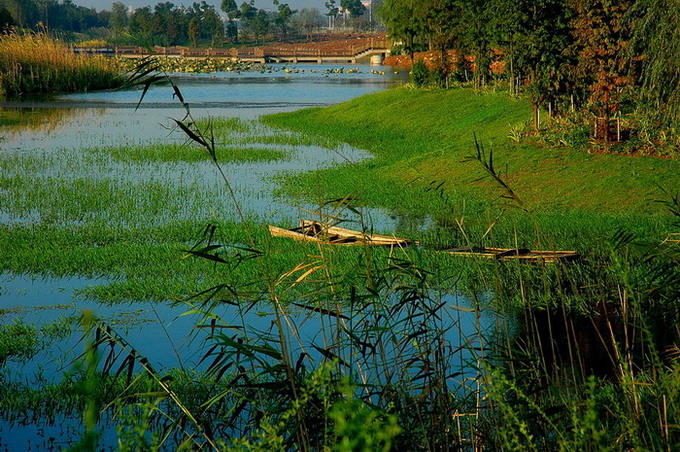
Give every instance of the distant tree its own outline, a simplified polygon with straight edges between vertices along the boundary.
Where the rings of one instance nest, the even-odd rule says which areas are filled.
[[[491,21],[490,25],[493,44],[503,52],[510,91],[512,94],[516,94],[519,89],[517,82],[516,72],[515,68],[516,64],[516,56],[517,44],[520,39],[518,35],[520,27],[520,12],[516,6],[515,2],[504,0],[491,0],[490,6],[492,10]]]
[[[632,39],[632,56],[642,55],[642,94],[650,100],[657,111],[657,116],[671,124],[680,122],[680,65],[678,61],[680,53],[680,0],[638,0],[628,13],[633,26]]]
[[[29,0],[3,0],[0,5],[7,9],[12,17],[16,25],[20,27],[30,27],[36,24],[39,19],[39,11],[36,3]]]
[[[146,6],[135,10],[130,16],[129,23],[129,29],[131,33],[141,39],[145,44],[154,45],[153,36],[154,23],[153,16],[150,7]]]
[[[515,58],[517,69],[527,83],[526,90],[534,110],[534,125],[537,130],[539,126],[539,107],[547,103],[553,106],[552,111],[556,111],[555,103],[563,90],[567,73],[566,69],[570,64],[570,56],[566,51],[573,43],[571,28],[573,13],[564,0],[507,0],[512,3],[509,7],[516,9],[518,15],[517,26]]]
[[[269,16],[265,10],[258,10],[253,22],[253,32],[257,41],[266,36],[269,31],[271,23]]]
[[[241,23],[241,29],[245,34],[254,35],[255,19],[259,10],[254,6],[254,1],[252,0],[249,2],[243,2],[240,7],[239,15]]]
[[[239,9],[235,0],[222,0],[221,2],[220,9],[227,14],[231,13],[232,11],[236,11]]]
[[[220,42],[224,39],[225,29],[224,24],[214,7],[210,6],[203,11],[202,26],[207,32],[211,41],[211,46],[215,46],[215,42]]]
[[[336,4],[336,0],[328,0],[325,4],[327,11],[326,15],[329,19],[329,28],[335,28],[335,24],[337,17],[339,13],[339,9]]]
[[[0,31],[6,30],[11,27],[15,25],[14,20],[10,12],[4,7],[0,7]]]
[[[626,55],[630,33],[630,26],[623,18],[631,5],[631,1],[621,0],[614,2],[598,0],[572,0],[572,5],[576,15],[573,25],[575,40],[574,44],[578,52],[577,72],[589,95],[589,102],[594,109],[597,115],[604,118],[603,138],[608,139],[609,118],[617,112],[619,107],[621,89],[630,82]]]
[[[389,35],[398,40],[402,41],[403,48],[410,56],[413,63],[417,39],[424,35],[427,29],[426,24],[426,16],[422,13],[428,9],[418,0],[384,0],[384,3],[378,12],[388,29]]]
[[[274,24],[279,34],[280,39],[286,40],[288,36],[288,31],[289,25],[291,18],[297,11],[291,9],[287,3],[282,3],[278,0],[273,0],[273,4],[277,7],[277,12],[274,18]]]
[[[349,12],[351,17],[357,17],[361,16],[366,12],[366,8],[363,4],[361,0],[341,0],[340,4],[342,8]]]
[[[426,11],[425,23],[430,36],[430,40],[431,46],[439,51],[441,62],[441,68],[447,76],[449,64],[448,57],[448,50],[455,46],[455,44],[461,40],[462,30],[461,17],[463,16],[461,2],[457,0],[427,0],[430,2]]]
[[[461,30],[463,47],[468,53],[473,55],[475,67],[473,81],[476,88],[480,88],[487,83],[489,68],[491,61],[491,43],[492,39],[491,18],[491,9],[485,0],[469,0],[460,3],[461,19],[462,25]]]
[[[109,24],[115,34],[119,34],[125,31],[128,25],[129,19],[128,12],[126,6],[122,3],[118,2],[114,2],[112,5],[110,18],[109,20]]]
[[[238,28],[235,21],[240,15],[238,7],[235,0],[222,0],[221,5],[221,10],[227,14],[228,20],[226,26],[226,37],[233,42],[238,42]]]
[[[200,23],[198,17],[192,17],[189,22],[188,29],[188,36],[191,42],[193,47],[196,47],[200,31]]]
[[[296,29],[299,30],[300,34],[306,34],[308,39],[314,31],[324,26],[325,22],[324,17],[318,9],[314,8],[303,8],[291,20],[291,26]]]

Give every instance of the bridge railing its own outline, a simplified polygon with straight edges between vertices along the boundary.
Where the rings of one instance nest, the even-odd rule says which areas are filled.
[[[356,57],[363,53],[376,49],[389,49],[389,43],[385,40],[370,39],[367,43],[339,49],[305,46],[270,46],[224,49],[194,49],[180,46],[168,47],[155,46],[151,51],[145,48],[136,46],[119,46],[112,49],[73,49],[79,52],[98,53],[115,53],[115,55],[141,56],[153,54],[170,56],[201,57],[262,58],[279,56],[284,57]]]

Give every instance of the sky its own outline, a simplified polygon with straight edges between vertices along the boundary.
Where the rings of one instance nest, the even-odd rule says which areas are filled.
[[[190,5],[195,1],[200,2],[200,0],[74,0],[73,3],[87,7],[93,7],[98,10],[106,9],[110,10],[111,6],[114,1],[119,1],[127,6],[134,8],[150,5],[154,5],[162,1],[169,1],[177,5],[183,4]],[[294,9],[315,7],[321,11],[325,11],[325,0],[284,0],[281,2],[288,3]],[[255,0],[255,4],[258,8],[271,9],[275,9],[271,0]],[[215,5],[218,9],[222,0],[206,0],[207,3]],[[237,0],[239,6],[244,0]]]

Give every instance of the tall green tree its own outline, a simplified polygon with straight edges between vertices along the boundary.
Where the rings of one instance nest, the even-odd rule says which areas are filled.
[[[468,0],[459,2],[460,8],[461,36],[462,37],[463,49],[466,53],[473,55],[475,67],[473,80],[474,86],[478,89],[486,85],[489,77],[489,69],[491,61],[492,24],[491,17],[491,8],[489,8],[489,2],[485,0]]]
[[[427,14],[427,4],[420,0],[384,0],[383,5],[378,12],[387,27],[389,35],[393,38],[402,42],[404,51],[408,53],[413,61],[417,43],[423,38],[427,29],[426,12]]]
[[[204,9],[203,11],[201,23],[202,28],[211,41],[211,47],[214,47],[216,43],[220,43],[223,41],[225,33],[225,28],[224,23],[215,9],[211,4],[210,6]]]
[[[490,26],[493,45],[499,49],[504,56],[505,70],[509,85],[510,93],[517,94],[520,86],[517,82],[516,65],[516,58],[517,44],[520,40],[520,21],[521,15],[514,1],[502,0],[490,0],[491,13]]]
[[[115,34],[120,34],[124,32],[127,28],[129,20],[128,12],[126,6],[122,3],[118,2],[114,2],[112,5],[110,18],[109,20],[109,24]]]
[[[516,47],[514,53],[517,71],[526,84],[525,88],[534,109],[534,125],[537,130],[540,125],[540,107],[549,106],[551,111],[556,112],[558,99],[565,90],[567,70],[571,60],[565,50],[571,46],[574,40],[571,30],[572,12],[565,0],[520,0],[512,2],[517,11]]]
[[[343,9],[349,12],[351,17],[355,18],[361,16],[366,12],[366,8],[363,4],[361,0],[341,0],[340,5]]]
[[[235,0],[222,0],[221,5],[221,10],[227,14],[228,21],[227,21],[225,33],[227,38],[233,42],[238,42],[238,28],[236,24],[236,20],[240,15],[239,10],[237,4]]]
[[[130,33],[131,33],[144,43],[150,45],[155,45],[153,38],[154,24],[153,16],[150,7],[146,6],[135,10],[130,16],[129,27]]]
[[[269,16],[265,10],[259,9],[253,21],[253,34],[255,35],[256,41],[258,41],[268,34],[271,25],[271,21]]]
[[[282,3],[278,0],[273,0],[273,4],[277,7],[277,12],[275,16],[273,21],[279,35],[280,39],[286,40],[288,36],[289,26],[290,21],[292,17],[297,11],[291,9],[287,3]]]

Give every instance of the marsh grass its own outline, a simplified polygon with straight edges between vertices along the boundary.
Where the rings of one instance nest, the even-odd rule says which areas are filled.
[[[114,88],[122,85],[124,80],[110,61],[100,56],[77,55],[65,44],[50,36],[45,32],[33,32],[21,33],[17,31],[10,31],[0,36],[0,95],[14,97],[25,94],[34,93],[72,92]]]
[[[253,120],[245,120],[238,118],[215,118],[208,120],[197,120],[197,126],[201,128],[211,126],[217,143],[224,144],[237,144],[241,145],[256,144],[287,146],[317,146],[329,149],[338,149],[343,144],[339,141],[322,135],[290,132],[277,127],[270,127],[261,121]]]
[[[175,162],[179,161],[188,162],[208,161],[209,157],[185,145],[167,145],[154,144],[145,146],[127,147],[114,147],[109,150],[109,155],[116,160],[126,162]],[[243,162],[266,162],[286,160],[290,157],[291,151],[284,149],[278,149],[263,147],[252,147],[220,146],[217,150],[217,157],[220,162],[234,163]]]
[[[26,322],[20,318],[15,318],[12,322],[6,321],[0,325],[0,368],[1,370],[8,360],[22,362],[27,362],[53,341],[62,339],[70,335],[76,324],[76,319],[66,317],[62,317],[57,321],[38,326]]]

